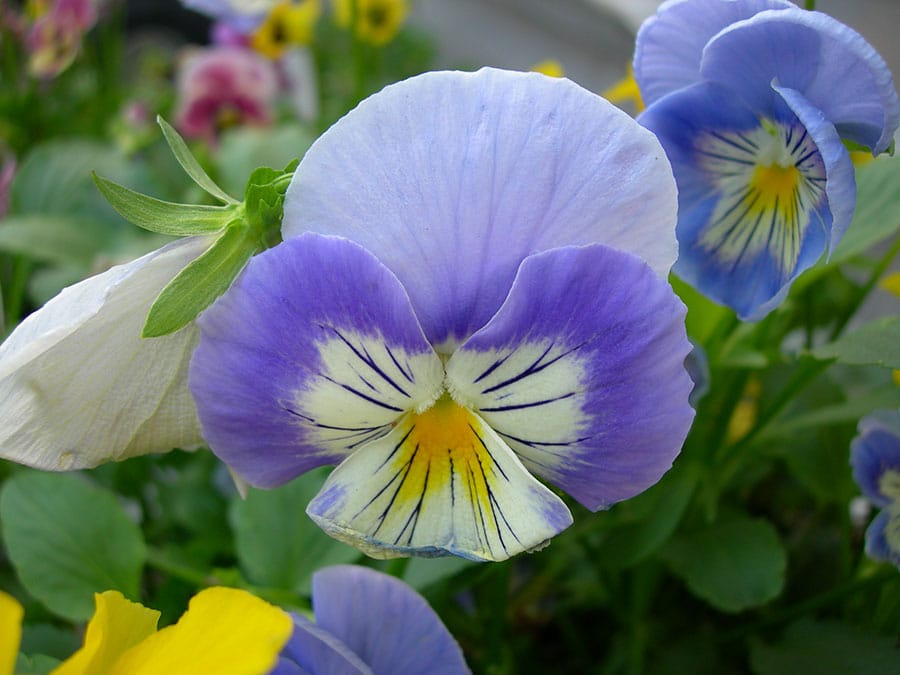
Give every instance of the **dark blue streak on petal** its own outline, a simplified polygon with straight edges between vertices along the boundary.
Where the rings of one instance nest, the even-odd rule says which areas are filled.
[[[486,407],[482,407],[478,410],[485,412],[499,412],[537,407],[575,396],[577,392],[568,392],[568,393],[548,399],[533,402],[504,406]]]
[[[579,349],[583,344],[577,346],[563,352],[545,363],[540,363],[556,344],[551,342],[537,359],[523,371],[516,375],[495,385],[482,390],[481,394],[485,394],[493,392],[515,383],[531,375],[539,372],[568,355]]]
[[[338,382],[332,378],[324,375],[324,379],[361,398],[373,404],[386,409],[400,413],[405,412],[401,408],[385,403],[367,395],[349,385]]]
[[[400,372],[409,383],[414,384],[414,380],[412,371],[408,364],[405,368],[399,362],[387,343],[384,343],[385,349],[394,364]]]
[[[408,398],[410,395],[382,370],[364,347],[361,350],[352,344],[338,329],[333,326],[323,326],[323,328],[331,330],[356,356],[373,370],[392,387],[402,395]]]
[[[475,384],[480,381],[484,378],[488,376],[504,363],[512,354],[512,351],[501,358],[497,360],[492,364],[483,372],[479,376],[474,379]]]

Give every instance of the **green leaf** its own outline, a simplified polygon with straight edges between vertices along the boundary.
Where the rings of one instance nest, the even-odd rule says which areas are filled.
[[[180,204],[164,201],[136,192],[98,175],[92,174],[96,186],[107,200],[120,215],[130,222],[144,229],[162,234],[178,236],[186,236],[212,233],[223,229],[231,220],[235,219],[237,207],[233,205],[220,207],[214,206]]]
[[[848,675],[861,673],[900,674],[900,658],[893,638],[871,634],[854,627],[834,621],[816,621],[805,619],[789,626],[782,641],[774,645],[767,645],[756,641],[751,647],[750,657],[753,672],[768,675]]]
[[[322,566],[356,561],[360,555],[357,550],[326,535],[305,513],[306,507],[318,491],[328,473],[326,469],[309,472],[278,488],[266,491],[251,489],[245,500],[236,499],[231,506],[229,516],[235,536],[235,548],[241,567],[248,579],[257,584],[304,594],[309,594],[311,574]]]
[[[637,521],[627,520],[613,528],[603,543],[604,563],[615,568],[626,568],[638,563],[657,550],[667,541],[679,524],[696,486],[698,478],[697,466],[687,464],[675,466],[657,485],[627,502],[627,506],[643,512],[644,516]]]
[[[684,580],[691,592],[724,612],[737,612],[761,605],[776,597],[782,591],[787,559],[785,551],[773,526],[767,521],[737,514],[723,516],[713,524],[675,537],[662,549],[662,556],[673,572]]]
[[[403,580],[415,589],[420,591],[442,580],[455,575],[465,569],[480,564],[473,561],[453,556],[430,558],[417,557],[410,558],[403,575]]]
[[[41,654],[30,656],[23,654],[19,654],[15,666],[15,671],[16,675],[49,675],[56,667],[60,665],[61,661],[53,657]]]
[[[62,264],[76,264],[85,268],[89,267],[99,248],[107,237],[108,229],[94,220],[81,217],[52,214],[29,214],[31,215],[10,216],[4,219],[0,225],[0,250],[7,252],[26,256],[34,260]]]
[[[20,580],[30,594],[39,600],[52,612],[72,621],[82,621],[91,616],[94,610],[93,593],[114,589],[133,599],[138,599],[140,575],[147,553],[140,529],[130,520],[111,493],[90,486],[76,475],[22,471],[9,479],[0,494],[0,514],[7,551]]]
[[[865,325],[843,336],[836,341],[813,350],[812,355],[818,359],[826,359],[837,358],[839,362],[855,365],[877,365],[894,369],[900,369],[900,315],[882,318]]]
[[[207,251],[182,270],[160,293],[151,308],[142,332],[142,337],[157,337],[173,333],[187,325],[229,288],[234,279],[250,258],[259,248],[258,239],[251,234],[248,228],[241,225],[232,225],[227,228]]]
[[[856,209],[852,223],[829,260],[829,265],[836,265],[864,252],[877,243],[895,234],[900,228],[900,157],[881,157],[857,169],[856,173],[857,189]]]
[[[162,117],[158,116],[157,121],[168,144],[179,164],[198,186],[212,196],[227,204],[238,204],[237,200],[227,194],[214,182],[202,168],[187,146],[183,139],[174,128],[165,121]]]

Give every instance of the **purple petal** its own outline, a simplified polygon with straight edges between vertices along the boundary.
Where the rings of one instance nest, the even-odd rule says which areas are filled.
[[[828,121],[836,126],[841,136],[871,148],[877,154],[885,150],[900,124],[900,105],[890,71],[882,58],[859,34],[827,15],[795,9],[764,12],[729,27],[710,41],[704,52],[701,70],[703,77],[730,87],[752,107],[763,110],[771,107],[771,84],[796,90],[824,114]]]
[[[454,675],[469,672],[459,646],[438,617],[421,596],[402,582],[390,576],[368,568],[353,566],[334,566],[325,568],[313,575],[313,602],[317,625],[333,634],[360,656],[377,673],[390,673],[394,675],[417,675],[421,673],[432,675]]]
[[[900,501],[900,435],[894,430],[869,418],[864,418],[860,425],[860,433],[851,444],[851,463],[854,478],[865,496],[877,506],[885,507],[894,501]]]
[[[684,328],[685,309],[670,287],[635,256],[600,245],[561,248],[529,257],[523,262],[507,300],[487,326],[471,337],[453,356],[447,366],[450,389],[456,399],[471,405],[512,448],[529,468],[594,510],[635,495],[659,480],[679,452],[694,416],[688,400],[693,384],[683,365],[690,348]]]
[[[280,675],[307,674],[313,675],[332,673],[344,675],[370,675],[374,672],[358,655],[338,638],[325,629],[294,613],[294,630],[291,637],[281,653],[278,666],[270,675]]]
[[[441,364],[422,334],[405,293],[396,278],[369,253],[351,241],[309,234],[286,242],[253,258],[228,292],[200,317],[201,338],[190,365],[190,381],[204,435],[212,450],[252,485],[273,488],[319,465],[336,463],[360,445],[387,432],[391,423],[403,413],[436,398],[443,375]]]
[[[633,65],[635,77],[645,103],[649,105],[667,94],[701,81],[700,67],[703,50],[709,40],[732,23],[748,18],[763,10],[793,8],[794,4],[781,0],[672,0],[662,4],[656,15],[647,19],[638,31]]]
[[[667,96],[646,110],[638,119],[657,134],[671,161],[679,188],[679,219],[677,233],[681,250],[675,272],[713,300],[731,306],[743,319],[760,319],[783,300],[792,281],[821,257],[831,241],[840,234],[852,205],[855,188],[844,148],[832,127],[798,96],[784,92],[811,125],[807,129],[782,101],[774,118],[761,117],[759,111],[748,108],[732,90],[713,83],[701,83]],[[842,221],[834,234],[829,199],[833,197]]]
[[[873,519],[866,532],[866,554],[873,559],[887,561],[900,567],[900,503],[895,503],[890,507],[883,510]]]
[[[426,335],[438,351],[447,353],[490,319],[505,298],[520,262],[534,252],[568,244],[600,242],[640,255],[662,277],[677,255],[672,230],[676,197],[670,173],[656,140],[610,103],[568,81],[536,74],[483,69],[475,73],[449,72],[429,73],[398,83],[367,99],[336,124],[311,147],[294,176],[285,200],[284,237],[308,230],[345,236],[363,245],[396,274],[406,288]]]

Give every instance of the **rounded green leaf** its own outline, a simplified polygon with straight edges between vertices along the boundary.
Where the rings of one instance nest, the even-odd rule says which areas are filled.
[[[320,489],[328,470],[310,472],[281,487],[270,490],[250,490],[245,500],[236,499],[232,504],[229,517],[235,534],[236,552],[243,571],[253,583],[300,593],[309,593],[311,574],[322,566],[352,562],[360,558],[357,550],[333,539],[320,530],[305,513],[306,506]]]
[[[0,494],[0,521],[8,554],[21,581],[30,594],[39,600],[52,612],[73,621],[82,621],[91,616],[94,610],[93,593],[114,589],[135,600],[138,596],[140,576],[146,555],[146,549],[140,529],[126,514],[112,493],[89,485],[76,475],[22,471],[9,479]]]
[[[776,597],[782,591],[787,560],[786,553],[773,526],[767,521],[736,514],[725,517],[710,525],[674,538],[662,551],[662,555],[673,572],[683,579],[693,593],[723,611],[736,612],[761,605]]]

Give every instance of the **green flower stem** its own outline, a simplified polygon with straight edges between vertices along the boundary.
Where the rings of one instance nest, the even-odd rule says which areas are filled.
[[[829,341],[835,341],[841,334],[871,291],[888,269],[900,250],[900,236],[898,236],[885,254],[876,265],[865,285],[860,288],[851,302],[847,304],[834,327],[831,333]]]
[[[28,281],[32,266],[32,262],[24,256],[13,256],[12,261],[12,269],[11,278],[5,289],[7,293],[3,306],[4,306],[5,327],[11,330],[17,325],[21,318],[24,305]]]

